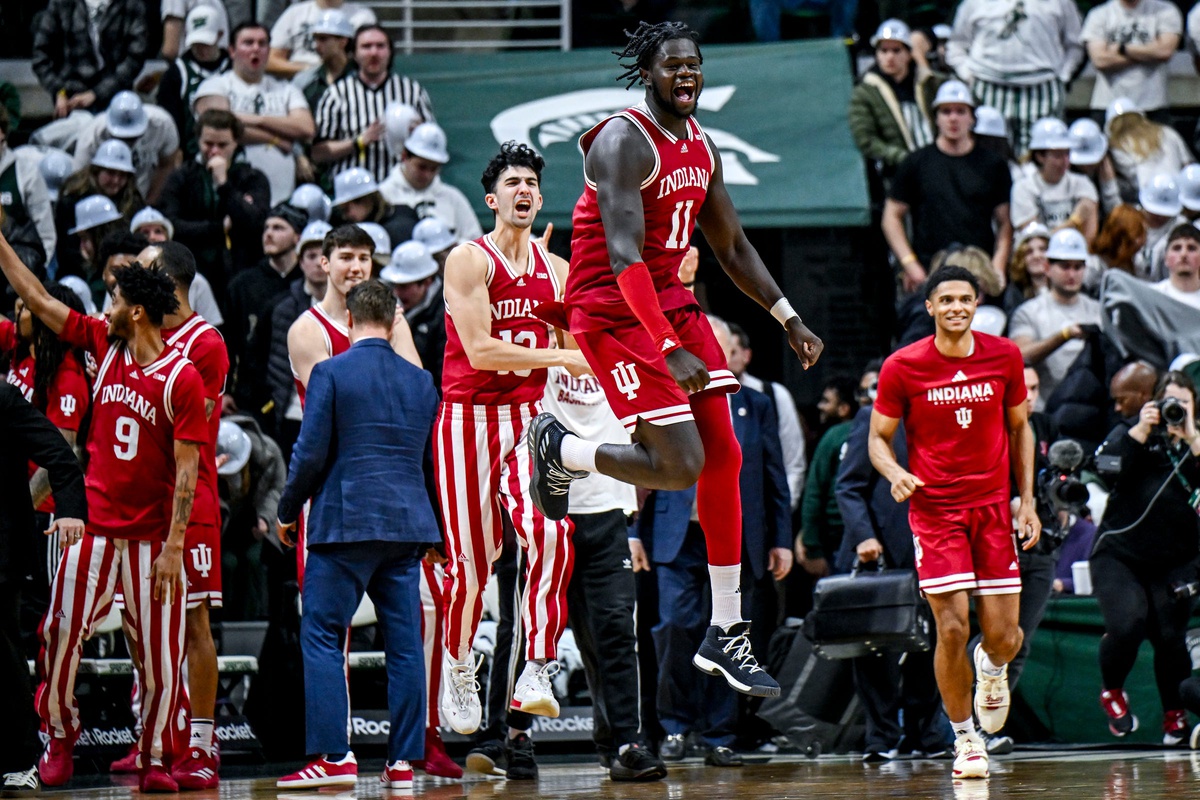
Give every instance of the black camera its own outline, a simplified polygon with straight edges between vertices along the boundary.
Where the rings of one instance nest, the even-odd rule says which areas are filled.
[[[1157,405],[1163,425],[1174,427],[1182,427],[1186,422],[1188,412],[1186,407],[1177,397],[1168,397],[1157,402]]]
[[[1042,542],[1037,546],[1040,552],[1051,552],[1066,539],[1070,528],[1069,516],[1067,524],[1062,524],[1061,515],[1063,511],[1069,515],[1080,516],[1086,512],[1089,493],[1086,486],[1079,478],[1079,470],[1083,462],[1085,453],[1081,445],[1073,439],[1063,439],[1053,443],[1049,449],[1048,458],[1050,465],[1038,472],[1036,484],[1039,515],[1043,524]]]

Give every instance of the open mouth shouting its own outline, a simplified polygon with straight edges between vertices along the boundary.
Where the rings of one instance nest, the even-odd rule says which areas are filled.
[[[519,217],[526,217],[532,214],[533,210],[533,203],[531,198],[527,197],[521,197],[516,199],[514,205],[514,209]]]
[[[689,104],[695,101],[698,93],[695,80],[689,78],[678,81],[675,85],[673,91],[673,95],[675,99],[684,104]]]

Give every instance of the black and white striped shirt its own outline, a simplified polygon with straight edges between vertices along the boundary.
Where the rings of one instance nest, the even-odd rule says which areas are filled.
[[[405,103],[414,107],[426,122],[435,122],[430,101],[426,92],[418,82],[407,77],[393,74],[378,87],[373,89],[364,84],[356,73],[345,77],[331,85],[320,98],[315,115],[316,141],[342,140],[356,137],[377,120],[383,119],[386,107],[393,102]],[[388,151],[384,138],[359,151],[357,147],[348,156],[330,165],[330,172],[334,175],[350,167],[361,166],[370,171],[379,183],[385,180],[394,161]]]

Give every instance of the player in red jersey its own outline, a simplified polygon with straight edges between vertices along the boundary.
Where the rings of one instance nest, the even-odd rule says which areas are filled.
[[[633,59],[621,77],[645,85],[644,102],[601,122],[581,137],[586,187],[574,211],[572,260],[565,299],[569,325],[613,409],[636,442],[625,446],[582,441],[546,414],[530,427],[529,441],[534,460],[533,500],[549,518],[565,516],[570,481],[595,471],[642,487],[671,490],[697,485],[698,516],[706,537],[713,601],[711,624],[694,662],[703,671],[722,675],[736,691],[761,696],[777,696],[780,686],[757,664],[750,645],[740,603],[741,511],[738,482],[741,457],[724,394],[739,389],[710,326],[677,274],[697,221],[722,266],[739,288],[778,318],[805,369],[817,361],[823,345],[794,312],[745,235],[723,182],[720,154],[693,117],[703,85],[700,50],[686,24],[640,25],[619,57]]]
[[[926,284],[926,308],[935,321],[936,334],[894,352],[880,370],[869,439],[869,456],[898,503],[908,499],[919,583],[932,608],[937,629],[935,668],[937,683],[956,735],[953,775],[957,778],[987,778],[989,757],[972,719],[971,686],[977,680],[973,706],[981,727],[989,733],[1001,729],[1008,714],[1009,700],[1006,666],[1019,650],[1024,637],[1018,623],[1020,580],[1010,504],[1010,465],[1021,498],[1015,520],[1026,550],[1035,545],[1041,533],[1033,496],[1034,437],[1029,423],[1023,364],[1019,349],[1009,340],[970,330],[979,296],[979,285],[971,273],[959,267],[943,267]],[[969,639],[969,594],[973,594],[983,639],[973,653],[975,677],[966,650]],[[909,471],[902,469],[895,457],[891,441],[902,419],[907,437]]]
[[[142,705],[139,765],[141,791],[179,791],[168,771],[170,718],[179,701],[185,614],[183,544],[194,501],[200,446],[208,439],[200,374],[178,351],[165,346],[161,334],[162,317],[176,308],[174,286],[166,275],[134,265],[114,270],[113,306],[106,314],[107,322],[84,316],[51,297],[0,236],[0,268],[29,309],[67,342],[89,351],[99,363],[94,389],[86,484],[90,518],[86,533],[64,552],[53,586],[50,608],[42,624],[42,683],[38,692],[38,709],[50,739],[38,767],[43,785],[64,785],[73,773],[72,751],[80,728],[74,686],[83,641],[108,612],[119,580],[125,593],[124,621],[134,637],[137,660],[147,693]]]
[[[548,679],[558,669],[556,645],[567,621],[566,594],[571,570],[570,523],[546,519],[529,501],[531,462],[521,442],[528,424],[539,411],[549,366],[564,366],[575,376],[589,371],[580,351],[555,348],[551,328],[534,313],[538,306],[559,302],[568,266],[531,238],[531,228],[542,203],[540,180],[544,159],[528,146],[507,141],[482,173],[487,206],[495,213],[493,232],[454,248],[446,262],[445,285],[447,342],[443,370],[443,400],[434,431],[434,464],[447,538],[448,572],[446,584],[446,685],[440,709],[451,728],[465,734],[479,729],[481,711],[471,646],[482,613],[482,593],[503,544],[502,508],[509,514],[526,557],[526,589],[521,599],[521,615],[527,639],[527,664],[510,698],[513,710],[557,717],[559,709]]]

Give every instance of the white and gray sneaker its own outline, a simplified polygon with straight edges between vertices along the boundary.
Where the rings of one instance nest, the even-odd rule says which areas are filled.
[[[551,660],[542,665],[532,661],[527,662],[516,684],[510,705],[510,709],[536,715],[554,718],[559,717],[560,707],[554,695],[551,678],[562,669],[557,661]]]
[[[974,650],[974,663],[976,679],[976,686],[974,696],[974,710],[981,729],[987,733],[995,733],[1003,728],[1008,715],[1010,703],[1010,694],[1007,676],[1007,665],[1002,666],[998,675],[990,674],[983,666],[984,652],[980,643]]]
[[[484,657],[469,656],[464,663],[458,663],[447,653],[444,657],[443,672],[445,679],[445,689],[441,695],[440,710],[447,723],[455,732],[465,735],[473,733],[478,729],[481,723],[482,710],[479,697],[480,685],[476,675]]]
[[[4,774],[2,784],[0,788],[4,797],[18,797],[38,794],[42,788],[36,763],[27,770]]]

